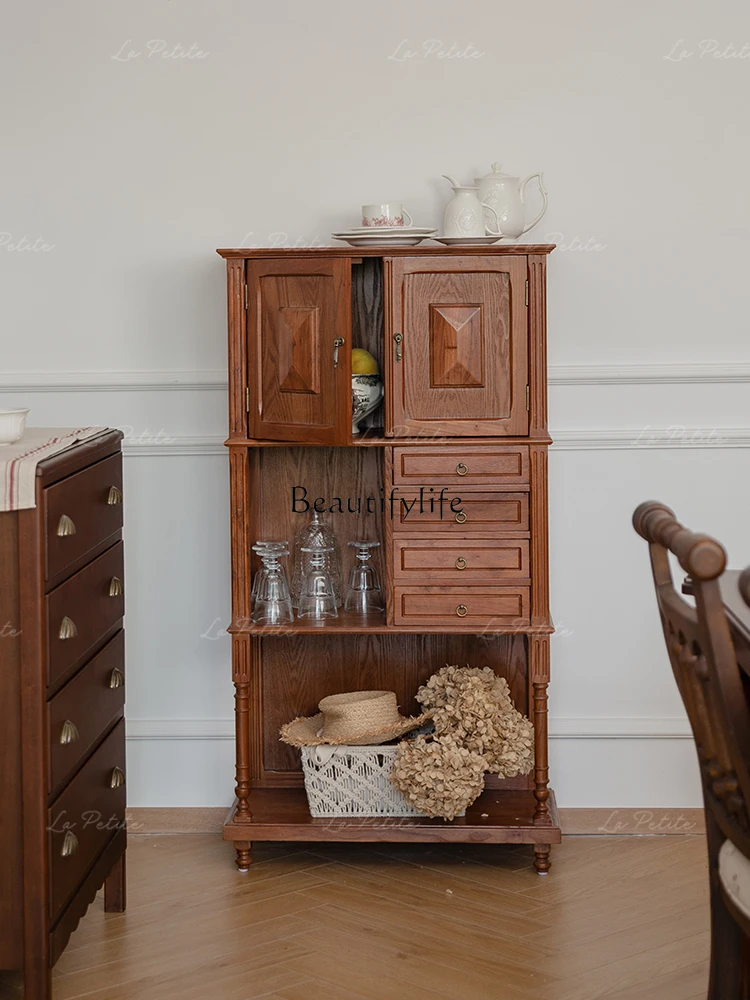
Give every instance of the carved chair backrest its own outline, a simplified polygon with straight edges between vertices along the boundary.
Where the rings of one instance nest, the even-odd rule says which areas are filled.
[[[659,611],[672,668],[692,727],[697,749],[706,808],[710,809],[723,833],[749,858],[750,852],[750,712],[719,588],[719,578],[725,569],[726,555],[721,545],[710,537],[692,533],[677,522],[673,512],[664,505],[651,501],[640,505],[632,516],[635,529],[648,543]],[[673,553],[691,579],[695,608],[675,591],[668,555]],[[750,601],[750,575],[746,573],[746,600]]]

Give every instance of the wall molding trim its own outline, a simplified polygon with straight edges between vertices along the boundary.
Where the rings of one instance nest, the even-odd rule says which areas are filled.
[[[177,370],[148,369],[144,370],[109,370],[82,372],[0,372],[0,392],[57,392],[166,391],[227,390],[227,378],[225,369]],[[562,364],[549,366],[549,384],[556,386],[608,385],[639,385],[737,383],[750,383],[750,362],[684,362],[651,364]]]

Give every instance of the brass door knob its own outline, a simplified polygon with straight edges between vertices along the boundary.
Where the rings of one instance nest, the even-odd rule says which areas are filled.
[[[108,495],[107,501],[108,505],[122,505],[123,501],[123,496],[121,490],[115,486],[111,486]]]
[[[465,511],[459,511],[455,513],[455,521],[461,524],[467,522],[467,515]]]
[[[62,727],[59,741],[61,745],[66,745],[71,744],[79,740],[80,737],[79,732],[75,724],[70,720],[66,719],[64,722]]]
[[[468,608],[462,604],[456,607],[456,614],[460,617],[465,617],[468,612]]]
[[[456,559],[455,564],[456,569],[460,570],[464,570],[467,565],[465,558],[460,557]]]
[[[460,476],[465,476],[469,471],[467,466],[463,463],[459,463],[456,468],[456,473]]]
[[[124,592],[123,585],[121,579],[114,575],[110,583],[109,590],[109,596],[112,597],[122,596]]]
[[[119,668],[115,667],[112,671],[110,678],[109,685],[110,689],[120,688],[120,687],[124,686],[124,677]]]
[[[61,857],[69,857],[77,853],[79,844],[78,843],[78,839],[72,831],[68,830],[65,835],[61,851]]]
[[[77,627],[71,618],[67,616],[64,616],[61,622],[58,635],[60,640],[65,640],[73,638],[78,635],[78,631]]]
[[[120,767],[116,766],[113,769],[110,781],[110,787],[114,789],[125,785],[125,773]]]
[[[71,536],[76,534],[76,527],[74,521],[66,514],[62,514],[59,520],[56,533],[58,537],[62,537]]]

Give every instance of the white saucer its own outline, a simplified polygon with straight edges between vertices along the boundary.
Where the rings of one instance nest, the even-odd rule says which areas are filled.
[[[352,234],[348,235],[338,234],[331,234],[334,238],[345,242],[354,247],[405,247],[414,246],[426,239],[431,237],[427,235],[414,235],[410,236],[400,235],[360,235]]]
[[[501,236],[486,236],[482,237],[432,237],[438,242],[447,246],[488,246],[496,243],[504,237]]]
[[[402,234],[407,235],[430,235],[438,230],[434,227],[353,227],[346,230],[340,231],[339,235],[398,235]]]

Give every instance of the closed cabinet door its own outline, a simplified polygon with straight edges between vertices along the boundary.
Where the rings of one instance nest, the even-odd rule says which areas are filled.
[[[253,438],[325,444],[343,444],[348,441],[351,423],[350,263],[348,259],[272,260],[247,261],[248,301],[248,394],[250,432]]]
[[[450,436],[522,436],[528,433],[527,389],[528,379],[528,354],[525,257],[453,257],[441,258],[399,257],[389,260],[391,300],[389,360],[390,398],[386,407],[388,436],[435,434]]]

